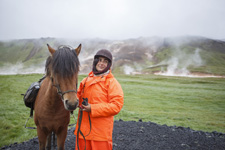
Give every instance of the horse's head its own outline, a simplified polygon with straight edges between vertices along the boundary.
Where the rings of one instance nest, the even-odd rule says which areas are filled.
[[[70,48],[72,47],[64,46],[60,46],[57,51],[48,45],[47,44],[50,54],[51,52],[51,56],[47,59],[46,64],[46,71],[47,75],[51,78],[52,85],[55,87],[57,92],[61,98],[64,104],[65,109],[71,111],[76,109],[79,104],[79,101],[77,97],[77,87],[78,77],[79,65],[80,65],[79,61],[78,56],[81,50],[81,44],[75,49]]]

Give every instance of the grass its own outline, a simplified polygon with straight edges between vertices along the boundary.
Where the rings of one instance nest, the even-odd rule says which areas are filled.
[[[174,77],[154,76],[141,75],[137,76],[119,76],[118,80],[121,84],[123,88],[125,97],[125,103],[123,109],[116,117],[116,119],[131,120],[137,120],[141,119],[144,121],[150,121],[155,122],[161,124],[173,125],[180,126],[189,127],[196,130],[225,132],[225,84],[224,79],[208,78],[188,78]]]
[[[119,114],[115,116],[116,121],[120,119],[127,121],[132,120],[137,121],[140,119],[147,122],[148,121],[154,122],[160,124],[166,124],[170,126],[174,125],[179,126],[189,127],[195,130],[200,130],[210,132],[215,131],[225,133],[225,78],[195,78],[175,77],[171,77],[148,75],[138,75],[134,76],[120,75],[115,75],[115,76],[122,86],[124,93],[124,106]],[[15,142],[22,142],[37,136],[36,134],[36,130],[29,130],[24,128],[25,121],[29,116],[29,109],[24,105],[22,96],[20,94],[25,92],[32,82],[37,81],[43,76],[39,74],[33,74],[29,75],[0,75],[0,137],[1,135],[0,147],[11,144]],[[29,120],[28,126],[34,126],[33,120]],[[79,80],[85,77],[84,75],[80,75]],[[77,111],[75,111],[75,116],[77,115]]]

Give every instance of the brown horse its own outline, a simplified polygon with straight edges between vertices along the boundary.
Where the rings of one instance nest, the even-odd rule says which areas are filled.
[[[37,127],[37,131],[39,142],[39,149],[45,149],[51,148],[51,135],[53,131],[57,137],[57,149],[64,150],[65,138],[66,140],[68,125],[70,121],[70,112],[76,109],[78,105],[78,99],[76,95],[79,66],[78,56],[80,52],[81,48],[81,43],[76,49],[72,49],[67,46],[60,46],[57,51],[48,45],[47,44],[49,51],[51,54],[46,61],[45,69],[46,71],[46,77],[43,81],[40,88],[35,102],[34,109],[35,113],[34,116],[34,120]]]

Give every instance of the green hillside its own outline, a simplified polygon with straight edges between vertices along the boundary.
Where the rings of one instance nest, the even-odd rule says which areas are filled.
[[[56,48],[61,45],[69,45],[75,48],[80,42],[82,45],[82,49],[80,57],[82,67],[81,73],[87,73],[89,69],[84,66],[90,66],[93,57],[97,50],[104,48],[110,49],[114,57],[112,70],[117,73],[124,73],[129,72],[129,68],[133,72],[145,73],[149,73],[149,74],[160,71],[169,71],[167,70],[175,65],[176,69],[172,70],[178,72],[188,70],[189,72],[214,74],[217,75],[225,75],[225,41],[216,40],[200,37],[190,37],[168,38],[161,38],[155,37],[149,38],[145,38],[130,39],[118,41],[114,41],[98,39],[92,39],[72,40],[49,38],[16,40],[0,42],[0,69],[8,64],[13,65],[19,63],[23,65],[21,69],[32,68],[34,71],[38,66],[44,68],[45,61],[49,55],[46,44],[50,44],[52,47]]]
[[[39,64],[45,60],[47,60],[46,59],[48,55],[48,51],[46,51],[46,44],[49,43],[53,43],[54,41],[54,39],[29,39],[27,40],[16,40],[5,42],[0,42],[0,64],[1,66],[5,64],[6,63],[14,64],[18,62],[21,62],[25,64],[25,66],[27,66],[35,64]]]

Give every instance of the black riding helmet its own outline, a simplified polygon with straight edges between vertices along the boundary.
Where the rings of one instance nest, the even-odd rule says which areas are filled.
[[[94,57],[93,66],[92,70],[95,75],[97,75],[107,72],[110,68],[112,64],[112,58],[113,60],[111,52],[105,49],[102,49],[98,51]],[[100,55],[102,57],[104,57],[108,59],[108,64],[107,66],[103,71],[99,72],[97,71],[96,66],[99,60]]]
[[[101,49],[103,50],[99,50],[94,57],[94,59],[100,56],[106,57],[108,60],[112,62],[112,56],[111,52],[105,49]]]

